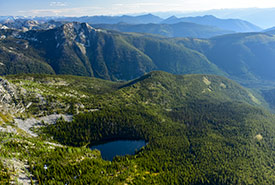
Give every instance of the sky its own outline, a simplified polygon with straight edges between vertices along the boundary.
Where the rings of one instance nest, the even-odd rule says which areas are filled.
[[[104,15],[115,15],[130,14],[147,13],[175,11],[180,12],[187,12],[200,11],[214,9],[244,8],[270,8],[275,7],[275,0],[168,0],[170,1],[164,0],[66,0],[62,1],[44,0],[0,0],[0,16],[9,16],[7,15],[16,16],[81,16]]]

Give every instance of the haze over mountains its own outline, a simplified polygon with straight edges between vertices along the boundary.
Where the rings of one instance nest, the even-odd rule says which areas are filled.
[[[248,32],[259,31],[262,29],[257,26],[245,21],[238,19],[220,19],[210,15],[198,17],[190,17],[178,18],[174,16],[164,19],[157,16],[150,14],[145,15],[137,16],[126,16],[128,15],[120,16],[97,16],[75,17],[37,17],[33,18],[11,17],[4,17],[0,18],[0,23],[10,27],[19,29],[20,23],[24,26],[24,20],[31,20],[38,21],[42,23],[48,22],[50,20],[60,21],[75,22],[85,22],[91,24],[117,24],[121,23],[132,24],[151,24],[149,23],[158,24],[172,24],[176,23],[185,22],[193,23],[215,27],[226,31],[243,32]]]
[[[205,15],[207,16],[190,17],[178,18],[174,16],[162,21],[162,23],[172,24],[182,22],[187,22],[210,26],[217,27],[224,30],[231,30],[237,32],[255,32],[263,30],[261,28],[250,23],[249,22],[238,19],[219,19],[211,15]]]
[[[208,15],[213,15],[223,19],[233,19],[231,18],[238,19],[242,19],[248,21],[261,27],[266,29],[274,26],[275,25],[275,21],[270,17],[275,17],[275,8],[236,8],[234,9],[227,8],[223,9],[218,9],[203,11],[199,11],[186,13],[178,12],[172,12],[156,13],[156,15],[168,17],[167,16],[175,15],[179,17],[192,17]]]

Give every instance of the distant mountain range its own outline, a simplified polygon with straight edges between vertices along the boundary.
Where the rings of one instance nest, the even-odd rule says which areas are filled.
[[[166,16],[175,15],[179,17],[188,17],[192,16],[192,17],[208,15],[213,15],[222,19],[225,19],[232,18],[245,20],[257,25],[263,28],[269,28],[275,26],[275,20],[271,17],[275,17],[275,8],[237,8],[233,9],[218,9],[203,11],[190,12],[186,13],[180,12],[168,12],[154,13],[157,15],[162,16]]]
[[[182,22],[174,24],[156,24],[152,23],[144,24],[129,24],[125,23],[111,24],[97,24],[91,25],[96,28],[101,28],[119,31],[122,32],[136,32],[143,33],[156,34],[167,37],[182,37],[205,38],[209,38],[215,36],[226,34],[233,33],[233,31],[223,30],[216,27],[201,25],[193,23]],[[69,22],[65,21],[56,21],[52,20],[43,22],[41,22],[34,20],[21,19],[17,19],[12,21],[5,21],[3,25],[0,23],[0,29],[18,29],[24,31],[33,30],[50,29],[58,27]]]
[[[97,16],[75,17],[41,17],[31,18],[13,17],[4,17],[0,18],[0,23],[11,28],[20,29],[20,25],[25,28],[31,28],[29,29],[36,28],[37,24],[42,24],[42,28],[45,29],[45,24],[52,20],[60,22],[85,22],[91,24],[117,24],[121,23],[132,24],[173,24],[177,23],[186,22],[215,27],[215,28],[212,32],[218,31],[217,29],[234,32],[252,32],[261,31],[261,28],[246,21],[238,19],[220,19],[213,16],[191,17],[178,18],[174,16],[167,19],[163,19],[157,16],[150,14],[145,15],[137,16]]]
[[[159,23],[162,21],[163,21],[163,19],[157,16],[150,14],[145,14],[147,15],[133,16],[124,15],[122,16],[93,16],[75,17],[71,17],[57,18],[53,20],[61,21],[65,21],[74,22],[72,21],[81,22],[86,22],[90,24],[115,24],[119,23],[138,24]]]
[[[10,21],[11,20],[2,21],[2,26],[5,26],[7,30],[7,28],[14,29],[18,29],[24,31],[34,30],[49,29],[55,28],[55,27],[63,25],[66,22],[50,20],[51,21],[44,21],[42,22],[34,20],[22,19],[17,19]]]
[[[275,34],[275,27],[273,27],[263,30],[263,32],[273,34]]]
[[[237,32],[255,32],[263,30],[261,28],[250,23],[249,22],[238,19],[220,19],[215,17],[211,15],[205,15],[207,16],[189,17],[178,18],[174,16],[170,17],[162,22],[163,23],[169,24],[173,24],[181,22],[187,22],[199,24],[203,25],[212,26],[225,30],[231,30]]]

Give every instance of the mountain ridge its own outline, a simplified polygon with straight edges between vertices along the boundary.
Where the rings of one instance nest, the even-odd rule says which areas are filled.
[[[42,28],[47,27],[49,22],[53,21],[62,22],[86,22],[90,24],[118,24],[122,23],[131,24],[161,24],[165,23],[172,24],[170,23],[189,22],[194,23],[202,25],[212,26],[220,29],[225,30],[237,32],[246,32],[259,31],[262,29],[257,26],[247,21],[239,19],[222,19],[215,17],[212,15],[208,15],[193,17],[187,17],[177,18],[176,16],[172,16],[166,19],[161,18],[152,14],[143,14],[145,15],[133,16],[126,15],[118,16],[94,16],[72,17],[33,17],[35,18],[28,17],[2,17],[3,19],[0,18],[0,23],[8,27],[12,28],[21,29],[20,27],[27,29],[37,28],[37,22],[40,22]],[[55,26],[57,25],[53,24],[49,26]]]
[[[142,34],[128,34],[92,28],[87,23],[68,23],[60,27],[52,29],[39,31],[33,30],[26,32],[7,31],[7,38],[2,41],[4,44],[9,38],[14,39],[14,34],[17,39],[27,40],[29,48],[26,50],[36,50],[35,54],[37,58],[43,58],[43,62],[45,62],[52,67],[53,71],[58,74],[71,74],[89,76],[95,76],[100,78],[116,80],[132,79],[152,70],[165,70],[174,73],[207,73],[224,74],[215,65],[208,61],[206,57],[194,50],[189,49],[183,46],[174,44],[163,38],[147,36]],[[2,74],[9,73],[4,71]],[[13,42],[17,42],[15,39]],[[9,62],[9,64],[14,64]]]
[[[214,36],[226,34],[233,33],[233,31],[223,30],[216,27],[200,25],[195,23],[181,22],[173,24],[152,24],[154,23],[146,24],[127,24],[123,23],[115,24],[93,24],[92,26],[96,28],[110,29],[122,32],[132,32],[145,33],[156,34],[161,35],[167,37],[182,37],[203,38],[207,38],[214,37]]]
[[[172,23],[185,22],[190,22],[204,25],[213,26],[222,29],[227,30],[231,30],[237,32],[257,32],[262,30],[261,28],[246,21],[238,19],[220,19],[212,15],[204,15],[206,16],[188,17],[178,18],[173,16],[161,22],[163,23],[172,24]]]
[[[0,58],[1,65],[0,68],[1,74],[30,73],[35,73],[44,71],[48,73],[82,75],[114,80],[127,80],[136,78],[152,70],[161,70],[176,74],[200,73],[215,74],[228,77],[248,86],[253,84],[272,84],[272,81],[275,77],[273,71],[275,68],[273,64],[274,55],[273,49],[274,35],[271,33],[260,32],[250,33],[238,33],[219,36],[208,39],[188,38],[167,38],[151,34],[133,33],[123,33],[116,31],[90,27],[87,23],[75,23],[67,23],[62,26],[46,30],[32,30],[25,32],[7,29],[1,30],[1,37],[0,42],[3,53]]]

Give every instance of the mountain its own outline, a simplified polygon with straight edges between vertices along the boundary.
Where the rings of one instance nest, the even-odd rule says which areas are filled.
[[[61,25],[56,25],[57,22],[63,22],[61,23],[70,22],[85,22],[93,25],[96,24],[118,24],[122,23],[131,24],[173,24],[182,22],[186,22],[209,26],[214,27],[218,31],[224,30],[236,32],[252,32],[261,31],[261,28],[250,23],[246,21],[238,19],[220,19],[215,17],[211,15],[200,16],[194,17],[187,17],[179,18],[172,16],[166,19],[165,20],[157,16],[150,14],[135,16],[122,15],[124,16],[95,16],[73,17],[33,17],[35,18],[27,17],[0,17],[0,23],[8,27],[18,29],[22,29],[24,28],[29,30],[33,28],[37,29],[40,25],[41,29],[46,29],[49,24],[55,27]]]
[[[274,184],[274,136],[275,132],[274,115],[270,114],[261,108],[261,101],[253,92],[226,78],[213,75],[174,75],[158,71],[154,71],[132,81],[124,82],[111,82],[94,78],[58,75],[12,75],[0,80],[0,94],[10,94],[14,99],[13,109],[17,109],[17,105],[23,106],[21,113],[12,114],[12,106],[8,112],[1,111],[0,138],[0,165],[2,170],[0,174],[0,182],[10,183],[17,182],[21,183],[23,179],[29,180],[29,183],[56,184],[68,183],[73,184],[189,184],[253,184]],[[111,161],[103,160],[99,151],[90,149],[87,144],[122,139],[140,139],[145,140],[147,144],[133,155],[117,156]],[[51,122],[48,117],[64,115],[64,117]],[[69,121],[65,119],[68,114],[75,116]],[[39,136],[30,137],[30,132]]]
[[[152,15],[143,15],[145,16],[132,17],[124,16],[125,21],[124,20],[118,21],[120,23],[114,24],[91,24],[93,27],[98,28],[109,29],[124,32],[133,32],[154,34],[158,34],[167,37],[184,37],[205,38],[209,38],[214,36],[226,34],[233,33],[233,31],[229,31],[210,26],[200,25],[192,23],[182,22],[174,24],[156,24],[153,22],[160,22],[153,19]],[[97,21],[98,17],[81,17],[79,18],[55,18],[55,20],[41,19],[15,19],[3,21],[3,25],[0,26],[1,29],[7,29],[7,28],[20,30],[24,31],[35,30],[39,30],[52,29],[73,21],[82,22],[91,22],[89,23],[100,22],[102,21]],[[139,22],[144,22],[147,24],[139,24]],[[95,21],[91,21],[90,19],[96,19]],[[120,17],[116,19],[122,19],[122,17]],[[58,19],[60,21],[54,21]],[[129,22],[125,24],[124,22]],[[112,19],[115,19],[113,16]]]
[[[79,22],[83,23],[83,22],[91,24],[116,24],[120,23],[137,24],[147,24],[152,23],[156,24],[162,21],[163,19],[157,16],[155,16],[151,14],[144,14],[146,15],[132,16],[125,15],[121,16],[94,16],[72,17],[26,17],[4,16],[0,16],[0,22],[1,24],[10,28],[24,30],[22,31],[26,31],[34,29],[49,29],[61,26],[63,24],[70,22]]]
[[[3,25],[1,25],[11,29],[16,29],[24,31],[35,30],[50,29],[61,26],[62,25],[67,22],[57,21],[50,20],[48,21],[38,21],[30,19],[16,19],[12,20],[9,20],[3,21]]]
[[[9,29],[7,26],[0,24],[0,29],[4,30],[5,29]]]
[[[255,85],[264,86],[268,82],[272,85],[275,78],[274,73],[275,68],[274,61],[275,57],[274,52],[275,50],[274,35],[266,33],[240,33],[238,34],[232,34],[215,37],[208,40],[184,39],[177,39],[177,42],[182,44],[186,47],[196,50],[202,53],[206,56],[208,60],[214,63],[220,69],[227,73],[231,78],[237,80],[242,83],[251,86]]]
[[[0,23],[15,22],[19,20],[31,21],[46,22],[52,21],[63,22],[63,21],[70,22],[86,22],[90,24],[115,24],[123,22],[123,23],[136,24],[140,24],[157,23],[161,22],[163,19],[157,16],[150,14],[143,14],[145,15],[133,16],[128,15],[116,16],[92,16],[72,17],[61,17],[57,16],[49,17],[27,17],[17,16],[19,17],[13,16],[0,16]]]
[[[62,17],[54,19],[55,20],[60,21],[79,22],[86,22],[90,24],[115,24],[120,23],[139,24],[158,23],[162,21],[163,19],[157,16],[155,16],[151,14],[145,14],[147,15],[131,16],[127,15],[119,16],[93,16],[75,17]]]
[[[86,76],[94,76],[99,78],[117,80],[133,79],[153,70],[162,70],[176,74],[197,73],[224,74],[202,54],[194,50],[189,49],[181,45],[174,44],[167,39],[158,37],[132,33],[133,34],[126,34],[94,28],[85,23],[67,23],[60,27],[47,30],[34,30],[23,32],[12,30],[1,30],[5,38],[0,41],[0,45],[3,53],[0,58],[3,65],[0,66],[1,74],[34,73],[44,71],[44,73],[67,74]],[[23,60],[19,60],[22,55]]]
[[[24,73],[44,73],[53,74],[55,73],[51,66],[45,62],[45,60],[39,56],[38,51],[33,49],[29,47],[29,43],[27,41],[21,40],[20,41],[12,39],[13,40],[6,39],[6,36],[1,36],[0,43],[0,71],[1,75],[11,74]]]
[[[275,32],[275,27],[273,27],[263,30],[263,32],[273,34],[274,36]]]
[[[206,16],[188,17],[178,18],[174,16],[171,17],[161,22],[164,23],[169,24],[173,24],[181,22],[189,22],[198,24],[211,26],[219,28],[225,30],[230,30],[236,32],[258,32],[262,30],[262,29],[257,26],[250,23],[246,21],[238,19],[220,19],[215,17],[211,15],[204,15]]]
[[[183,22],[179,22],[181,23],[171,24],[127,24],[123,23],[115,24],[98,24],[92,25],[93,27],[98,28],[109,29],[118,31],[123,32],[134,32],[143,33],[156,34],[161,35],[167,37],[183,37],[204,38],[208,38],[220,35],[226,34],[233,33],[232,31],[228,31],[220,29],[215,27],[207,26],[191,23]]]
[[[273,72],[275,70],[275,66],[274,61],[275,57],[274,53],[275,49],[274,47],[275,39],[274,35],[258,33],[254,33],[250,34],[240,34],[224,36],[213,38],[211,41],[214,45],[207,54],[210,61],[214,62],[216,64],[220,63],[219,67],[231,74],[237,76],[244,79],[248,78],[253,79],[270,80],[270,81],[274,80],[275,76]],[[220,62],[222,58],[223,62]]]
[[[68,74],[86,76],[92,76],[104,79],[119,80],[126,80],[133,79],[153,70],[161,70],[176,74],[204,73],[221,75],[229,77],[247,86],[255,85],[260,86],[272,85],[275,78],[273,71],[275,70],[274,59],[275,48],[274,47],[274,35],[271,33],[260,32],[256,33],[244,33],[230,34],[214,37],[209,39],[185,38],[165,38],[154,35],[141,34],[137,33],[124,33],[96,28],[94,28],[85,23],[68,23],[53,29],[43,30],[32,30],[24,32],[18,30],[2,29],[0,38],[0,49],[1,53],[0,58],[0,74],[34,73],[61,74]],[[134,25],[138,27],[141,25]]]
[[[272,19],[267,19],[270,17],[274,17],[275,15],[275,8],[271,7],[273,8],[248,8],[220,9],[216,9],[204,11],[199,11],[186,13],[180,12],[171,12],[164,14],[164,16],[174,15],[182,17],[198,16],[211,15],[224,19],[232,18],[245,20],[257,25],[265,29],[271,27],[275,25],[275,21]],[[162,17],[163,15],[162,13],[154,13]]]

